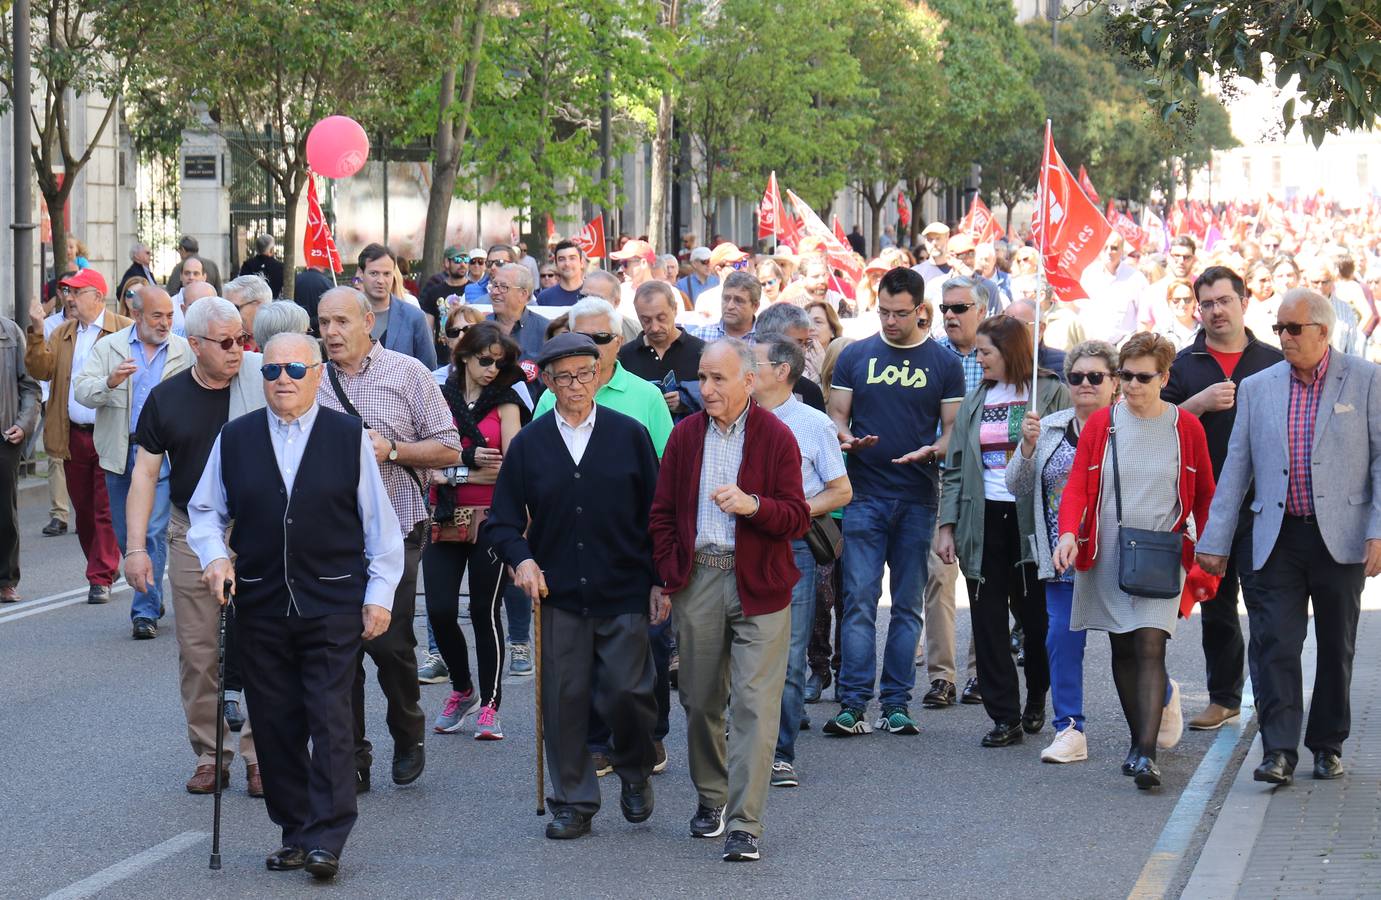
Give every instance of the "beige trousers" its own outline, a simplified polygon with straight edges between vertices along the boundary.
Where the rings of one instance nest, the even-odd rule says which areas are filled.
[[[956,676],[956,586],[960,573],[958,562],[946,565],[934,551],[934,535],[928,552],[927,577],[924,594],[924,657],[929,681],[942,680],[958,685],[959,680]],[[973,642],[971,638],[965,668],[965,678],[976,675],[976,657]]]

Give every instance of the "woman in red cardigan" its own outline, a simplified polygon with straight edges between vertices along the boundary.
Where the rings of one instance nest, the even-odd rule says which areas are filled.
[[[1165,664],[1166,640],[1173,635],[1180,600],[1130,596],[1119,587],[1119,526],[1112,475],[1102,476],[1112,465],[1110,434],[1115,427],[1123,526],[1185,533],[1183,555],[1186,570],[1192,563],[1193,553],[1186,525],[1192,513],[1198,534],[1204,531],[1215,485],[1204,430],[1197,418],[1160,399],[1176,350],[1160,335],[1141,333],[1129,339],[1120,352],[1118,374],[1126,401],[1093,414],[1083,430],[1060,508],[1060,539],[1052,559],[1057,570],[1077,569],[1070,628],[1109,632],[1114,680],[1131,733],[1131,747],[1121,770],[1143,790],[1159,786],[1162,780],[1154,759],[1167,683]]]

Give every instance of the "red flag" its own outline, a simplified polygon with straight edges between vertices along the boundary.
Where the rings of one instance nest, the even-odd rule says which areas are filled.
[[[1045,145],[1032,225],[1033,234],[1041,251],[1046,280],[1059,298],[1067,302],[1087,297],[1079,281],[1082,272],[1098,257],[1112,229],[1099,210],[1078,187],[1076,180],[1059,155],[1047,120]]]
[[[783,219],[782,203],[774,170],[770,175],[766,189],[758,208],[758,226],[757,235],[758,239],[769,238],[776,238],[778,234],[785,231]]]
[[[1198,202],[1190,200],[1183,222],[1184,230],[1191,235],[1202,238],[1206,232],[1208,223]]]
[[[546,220],[546,230],[548,241],[549,241],[556,236],[556,228],[552,216],[547,213]]]
[[[975,243],[982,243],[994,240],[1001,236],[1001,229],[991,211],[976,193],[969,209],[959,226],[959,230],[966,232],[972,237]]]
[[[1078,173],[1079,185],[1092,203],[1096,205],[1101,203],[1099,196],[1091,182],[1084,166],[1082,164]]]
[[[840,270],[850,279],[856,283],[864,277],[863,267],[847,242],[840,241],[809,206],[788,189],[787,195],[802,225],[802,235],[817,238],[822,242],[830,266]]]
[[[904,192],[899,189],[897,196],[897,209],[899,224],[901,229],[905,229],[909,226],[911,219],[911,212],[908,200]]]
[[[1169,215],[1169,221],[1171,236],[1177,236],[1183,233],[1185,227],[1187,214],[1182,200],[1177,200]]]
[[[1146,232],[1133,220],[1110,204],[1108,220],[1109,224],[1122,236],[1125,241],[1139,252],[1143,249],[1149,238]]]
[[[843,229],[842,224],[836,215],[832,215],[832,229],[835,236],[842,244],[849,245],[846,234]]]
[[[602,214],[600,214],[571,239],[589,258],[603,258],[606,254],[605,234]]]
[[[308,182],[308,197],[307,226],[304,232],[302,252],[305,264],[309,266],[324,266],[339,274],[343,271],[339,254],[329,227],[326,222],[320,206],[314,176],[309,173]]]

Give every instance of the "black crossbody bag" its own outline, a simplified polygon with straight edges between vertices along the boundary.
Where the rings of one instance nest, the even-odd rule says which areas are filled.
[[[1119,587],[1130,596],[1163,599],[1178,598],[1181,593],[1182,550],[1183,538],[1178,531],[1163,531],[1126,527],[1122,523],[1123,515],[1115,425],[1109,425],[1109,437],[1113,461],[1114,487],[1118,529],[1119,565]]]
[[[370,427],[361,414],[350,400],[342,388],[335,370],[328,362],[326,366],[329,381],[338,401],[346,413],[360,420],[364,429],[369,431]],[[428,504],[428,493],[415,471],[411,468],[395,462],[412,480],[422,496],[424,504]]]

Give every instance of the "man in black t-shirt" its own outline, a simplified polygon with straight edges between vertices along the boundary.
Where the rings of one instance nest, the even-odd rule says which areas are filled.
[[[170,582],[179,652],[180,688],[190,741],[197,756],[196,770],[186,786],[189,793],[212,793],[218,754],[227,779],[233,751],[227,741],[217,754],[216,734],[219,608],[201,583],[202,565],[186,541],[189,502],[220,430],[229,420],[266,405],[260,374],[262,356],[243,351],[243,325],[237,308],[227,300],[213,297],[200,300],[187,311],[186,327],[195,365],[154,387],[143,407],[135,435],[139,448],[127,500],[127,547],[124,574],[135,590],[145,590],[153,575],[145,545],[159,473],[165,453],[170,465],[169,490],[172,508],[168,531],[167,574]],[[246,761],[248,789],[252,796],[263,796],[250,724],[246,721],[241,730],[240,751]],[[227,686],[232,685],[232,645],[227,643]]]
[[[662,391],[673,419],[679,420],[701,408],[698,380],[698,366],[705,342],[683,331],[674,324],[679,305],[675,289],[664,281],[651,281],[639,286],[633,304],[643,331],[619,351],[619,363],[632,374],[655,383]]]

